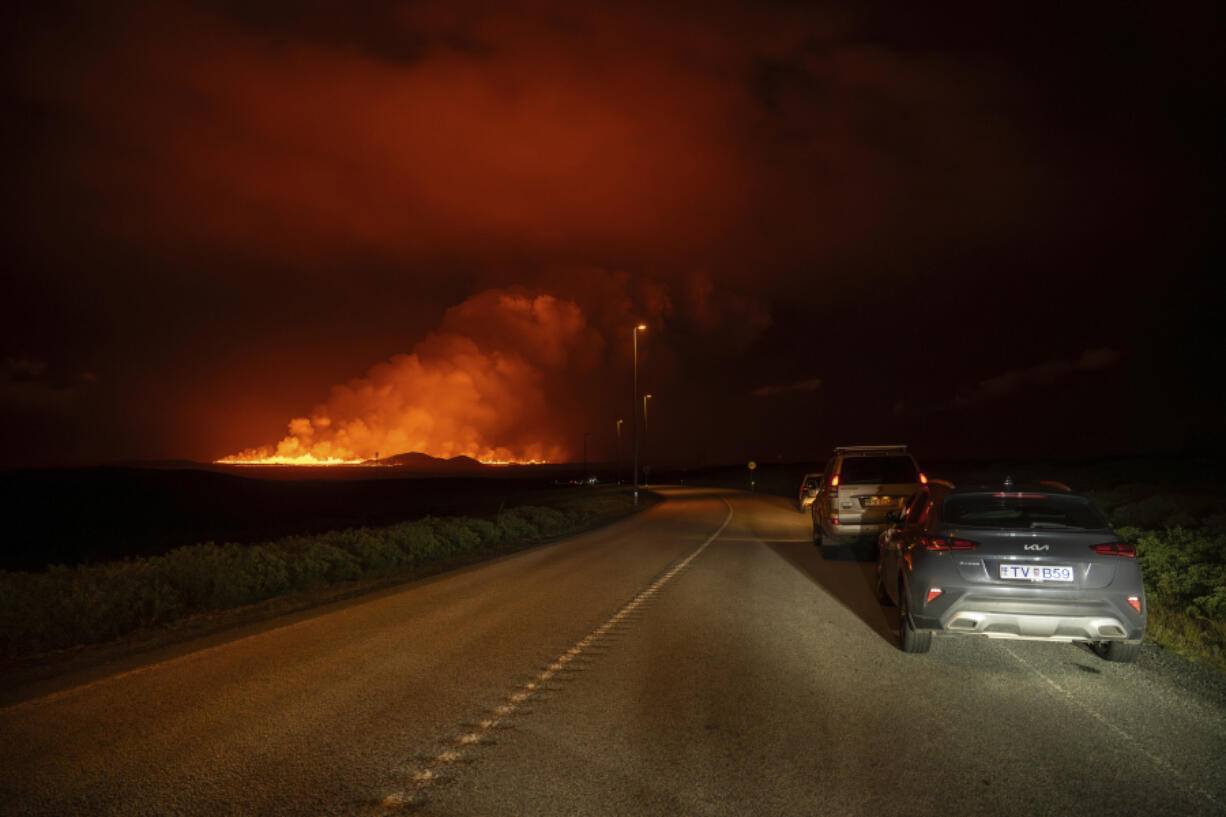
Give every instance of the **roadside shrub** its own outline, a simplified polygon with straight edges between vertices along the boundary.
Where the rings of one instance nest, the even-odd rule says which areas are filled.
[[[567,510],[538,506],[522,506],[500,511],[495,521],[466,517],[428,518],[377,528],[351,528],[248,545],[209,542],[177,548],[161,555],[93,565],[54,566],[42,573],[0,572],[0,656],[7,658],[118,638],[140,629],[168,624],[196,613],[220,611],[265,600],[280,595],[437,562],[490,547],[523,544],[573,531],[581,523],[627,514],[634,507],[624,491],[561,496]]]
[[[440,558],[444,552],[444,544],[435,534],[431,524],[421,521],[415,521],[392,526],[389,530],[389,537],[406,556],[409,564],[422,564]]]
[[[1226,536],[1215,536],[1179,527],[1163,531],[1143,531],[1135,529],[1119,529],[1121,535],[1137,543],[1137,556],[1151,601],[1194,618],[1208,618],[1226,622]]]
[[[426,521],[430,523],[435,534],[438,538],[449,545],[455,551],[461,553],[467,553],[477,549],[481,544],[481,536],[470,524],[473,520],[463,517],[448,517],[442,518],[428,517]]]
[[[517,509],[522,518],[539,531],[540,536],[545,537],[554,536],[571,530],[574,526],[571,515],[552,508],[536,506],[524,506]]]
[[[361,565],[354,555],[340,548],[320,540],[309,540],[300,557],[309,564],[311,580],[323,584],[329,584],[357,578],[362,574]]]
[[[346,551],[355,557],[359,562],[361,571],[379,573],[394,569],[408,563],[410,558],[398,545],[385,529],[358,528],[331,532],[325,535],[325,541],[329,544]]]
[[[506,541],[533,541],[539,539],[541,534],[538,528],[521,512],[522,508],[514,508],[502,511],[498,515],[497,520],[503,536]]]

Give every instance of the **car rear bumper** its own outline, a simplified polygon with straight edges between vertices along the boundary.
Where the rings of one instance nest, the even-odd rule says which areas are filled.
[[[1141,640],[1145,630],[1145,617],[1127,607],[1126,598],[1058,599],[1030,599],[1013,596],[1004,598],[974,592],[958,593],[954,591],[945,593],[933,603],[916,606],[923,612],[915,616],[917,626],[949,632],[1012,639],[1074,641]]]
[[[827,522],[823,522],[822,529],[825,536],[832,538],[840,537],[850,541],[862,538],[876,539],[880,533],[888,528],[889,524],[846,524],[832,525]]]

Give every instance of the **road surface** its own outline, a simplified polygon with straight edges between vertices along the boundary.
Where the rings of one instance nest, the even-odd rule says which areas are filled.
[[[174,649],[27,690],[8,688],[0,714],[0,813],[8,815],[742,815],[1226,815],[1226,683],[1149,648],[1136,665],[1109,664],[1078,645],[939,638],[928,655],[904,655],[894,646],[892,612],[873,601],[870,564],[823,561],[809,540],[808,520],[783,499],[742,493],[665,488],[668,501],[604,529],[490,562]]]

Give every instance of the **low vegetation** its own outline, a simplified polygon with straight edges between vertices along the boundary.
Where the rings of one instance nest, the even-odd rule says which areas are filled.
[[[1103,480],[1109,487],[1087,492],[1123,539],[1135,544],[1145,583],[1149,608],[1147,635],[1163,645],[1226,670],[1226,495],[1204,490],[1203,483],[1137,481],[1111,485],[1112,480]]]
[[[195,544],[158,555],[97,564],[52,567],[39,573],[0,571],[0,657],[9,660],[36,653],[116,639],[144,629],[165,626],[195,615],[232,609],[283,595],[367,578],[413,574],[414,570],[462,562],[481,555],[506,552],[601,524],[632,512],[633,504],[628,491],[592,489],[561,494],[554,507],[524,506],[503,509],[489,518],[429,517],[382,527],[365,527],[286,537],[255,544]]]

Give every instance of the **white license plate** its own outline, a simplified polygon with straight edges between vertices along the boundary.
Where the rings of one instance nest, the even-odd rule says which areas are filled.
[[[871,496],[862,498],[862,507],[874,507],[893,506],[897,504],[897,498],[889,496]]]
[[[1073,568],[1069,566],[1056,566],[1009,564],[1000,564],[1000,575],[1001,579],[1022,580],[1041,582],[1074,582]]]

